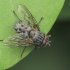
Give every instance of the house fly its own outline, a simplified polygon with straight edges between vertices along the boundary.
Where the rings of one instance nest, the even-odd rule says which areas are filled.
[[[27,46],[34,45],[36,50],[36,47],[38,47],[42,46],[43,47],[47,45],[50,45],[51,40],[50,42],[49,39],[50,35],[46,35],[42,32],[40,31],[39,24],[43,18],[43,16],[39,21],[38,23],[36,20],[28,9],[23,5],[19,5],[18,8],[18,12],[20,16],[20,19],[16,14],[14,10],[13,12],[19,20],[19,22],[18,22],[14,25],[14,29],[16,32],[16,34],[7,38],[3,39],[5,40],[0,40],[1,41],[2,41],[7,45],[11,46],[22,47],[20,46],[24,47],[23,51],[22,51],[21,56],[21,58],[24,51]]]
[[[43,46],[43,47],[47,45],[51,46],[50,45],[51,40],[50,42],[49,40],[49,37],[51,37],[51,35],[46,35],[42,32],[40,31],[39,24],[43,18],[43,16],[39,21],[38,23],[36,20],[28,9],[23,5],[19,5],[18,10],[18,11],[20,15],[24,15],[24,19],[27,20],[31,28],[31,29],[28,33],[29,38],[31,38],[33,42],[33,45],[34,43],[35,47],[38,47]]]

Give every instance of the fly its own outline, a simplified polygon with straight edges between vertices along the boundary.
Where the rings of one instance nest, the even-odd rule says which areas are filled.
[[[19,22],[18,22],[14,25],[14,29],[16,32],[16,34],[7,38],[3,39],[5,40],[0,40],[1,41],[2,41],[7,45],[11,46],[15,47],[13,46],[20,47],[24,47],[23,51],[22,51],[21,56],[21,58],[23,53],[25,49],[25,48],[31,45],[34,45],[36,50],[36,47],[41,47],[39,46],[45,47],[43,46],[49,45],[50,47],[50,42],[52,41],[49,41],[49,39],[50,35],[46,35],[40,31],[39,24],[43,18],[43,16],[38,23],[36,20],[28,9],[23,5],[19,5],[18,8],[18,12],[20,16],[20,19],[16,14],[14,10],[13,12],[15,15],[19,20]]]

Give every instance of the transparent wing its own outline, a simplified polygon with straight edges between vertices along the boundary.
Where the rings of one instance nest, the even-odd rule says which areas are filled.
[[[29,46],[31,44],[28,43],[26,38],[22,38],[22,37],[18,35],[20,34],[15,34],[17,35],[11,36],[9,37],[4,39],[3,42],[6,43],[4,44],[9,46],[12,47],[18,47],[25,46]]]
[[[23,5],[19,5],[18,8],[18,10],[21,20],[26,20],[31,24],[29,25],[33,25],[37,23],[37,22],[33,16],[27,8]]]

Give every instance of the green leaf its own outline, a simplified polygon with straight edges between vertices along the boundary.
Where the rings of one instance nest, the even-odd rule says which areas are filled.
[[[22,4],[26,6],[30,11],[36,19],[38,22],[43,15],[44,17],[44,18],[40,24],[40,27],[41,31],[45,33],[46,34],[47,34],[53,25],[57,18],[63,6],[65,0],[56,0],[58,1],[54,0],[10,0],[12,1],[8,0],[1,0],[0,3],[0,38],[1,40],[8,37],[13,35],[15,34],[15,30],[13,29],[13,25],[17,22],[16,17],[13,15],[12,10],[15,10],[18,15],[17,8],[17,6],[20,4]],[[34,46],[27,47],[23,54],[23,56],[21,59],[20,56],[23,49],[23,47],[17,47],[11,48],[7,46],[2,42],[0,42],[0,70],[3,70],[11,67],[17,63],[22,59],[28,55],[34,48]]]

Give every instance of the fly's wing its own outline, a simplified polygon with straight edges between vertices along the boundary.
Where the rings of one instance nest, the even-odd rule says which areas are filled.
[[[15,34],[17,35],[11,36],[9,37],[4,39],[3,42],[6,43],[4,44],[9,46],[12,47],[18,47],[25,46],[29,46],[30,45],[27,41],[27,39],[23,37],[23,39],[20,35],[19,37],[19,34]]]
[[[33,16],[27,8],[23,5],[19,5],[18,8],[18,10],[20,17],[21,20],[27,20],[30,24],[31,25],[37,24],[37,22]]]

